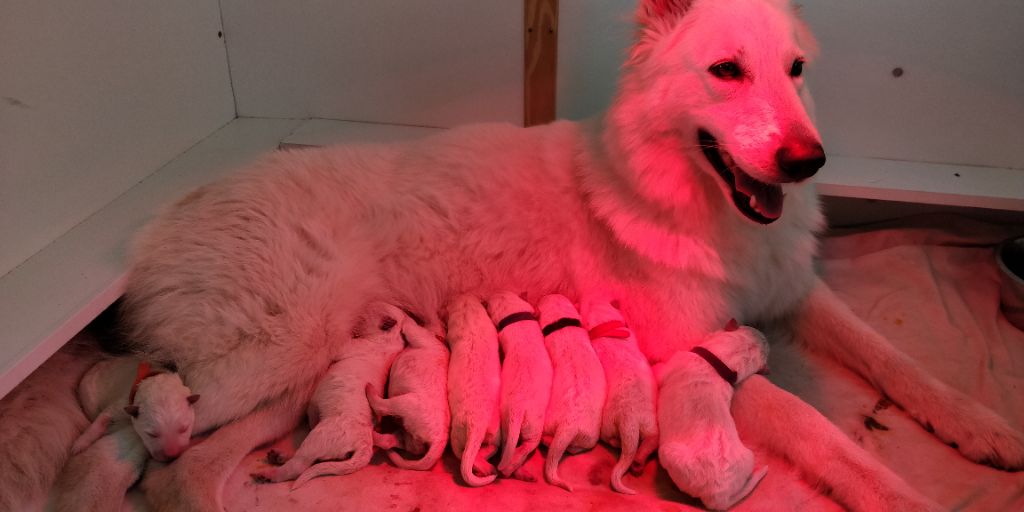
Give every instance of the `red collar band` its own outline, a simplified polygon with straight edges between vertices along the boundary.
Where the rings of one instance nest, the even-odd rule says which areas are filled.
[[[592,340],[599,338],[606,337],[622,339],[627,339],[631,333],[624,322],[616,320],[612,320],[597,325],[589,330],[589,335]]]
[[[141,361],[138,366],[135,378],[131,387],[129,397],[128,404],[132,406],[140,384],[144,379],[166,372],[159,370],[154,370],[148,361]]]

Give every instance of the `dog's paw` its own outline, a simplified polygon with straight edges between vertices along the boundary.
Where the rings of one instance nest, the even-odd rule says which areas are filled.
[[[955,400],[954,410],[933,420],[925,419],[915,415],[924,428],[932,432],[944,442],[972,461],[1006,471],[1024,471],[1024,434],[1010,426],[1003,418],[984,406],[963,395]]]

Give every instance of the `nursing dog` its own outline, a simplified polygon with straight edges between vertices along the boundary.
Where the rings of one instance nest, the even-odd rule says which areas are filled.
[[[815,40],[785,0],[640,0],[638,30],[613,103],[603,119],[587,123],[560,122],[526,129],[509,125],[476,125],[401,144],[345,146],[276,153],[243,172],[192,192],[149,225],[135,244],[121,314],[127,335],[146,359],[176,362],[185,381],[204,398],[196,404],[196,431],[218,430],[171,465],[148,472],[141,484],[156,510],[221,510],[220,487],[248,451],[291,430],[351,325],[351,311],[370,300],[384,300],[421,314],[436,311],[456,294],[522,290],[535,297],[555,292],[576,297],[602,293],[620,298],[624,315],[651,364],[666,361],[677,351],[690,349],[733,317],[750,326],[789,318],[803,344],[853,369],[944,442],[954,444],[967,459],[1009,469],[1024,468],[1024,437],[998,415],[929,375],[860,320],[812,273],[817,233],[824,224],[810,178],[825,162],[802,73],[815,56]],[[937,507],[872,458],[812,409],[757,375],[738,388],[733,408],[739,424],[744,415],[766,419],[751,441],[786,456],[810,481],[821,482],[838,502],[853,510],[923,510]],[[813,444],[790,434],[805,428],[795,420],[815,425]],[[829,446],[831,465],[819,465],[820,446]]]

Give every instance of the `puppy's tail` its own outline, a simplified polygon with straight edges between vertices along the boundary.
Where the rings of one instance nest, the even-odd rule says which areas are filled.
[[[425,471],[432,469],[440,459],[446,446],[446,439],[432,441],[430,447],[425,455],[418,459],[406,459],[399,453],[393,450],[387,452],[389,458],[395,466],[403,469]]]
[[[310,467],[300,474],[290,489],[295,490],[306,484],[310,480],[321,476],[334,475],[346,475],[354,472],[368,465],[372,457],[372,446],[368,446],[355,450],[351,457],[342,461],[335,461],[318,463]]]
[[[514,459],[514,455],[519,441],[524,415],[521,413],[510,412],[507,417],[504,427],[504,443],[500,460],[498,465],[498,469],[507,479],[517,468]]]
[[[558,473],[558,465],[560,460],[575,436],[575,431],[570,428],[564,426],[557,430],[548,449],[547,457],[545,463],[544,472],[545,478],[549,484],[560,487],[570,492],[573,491],[572,487],[561,478]]]
[[[478,487],[489,484],[495,480],[498,475],[494,474],[483,476],[477,476],[473,471],[474,464],[481,447],[485,433],[474,428],[470,427],[469,432],[462,456],[460,468],[463,479],[469,486]]]
[[[619,433],[621,445],[620,457],[614,466],[611,473],[611,486],[616,491],[625,494],[636,494],[636,491],[623,483],[622,478],[629,469],[635,458],[640,442],[640,430],[638,422],[634,419],[626,419],[619,422]]]

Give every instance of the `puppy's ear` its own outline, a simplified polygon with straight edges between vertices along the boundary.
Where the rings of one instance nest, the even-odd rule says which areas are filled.
[[[124,407],[124,411],[133,418],[138,418],[139,412],[139,406],[135,405],[129,405]]]
[[[200,396],[199,394],[192,394],[187,397],[187,400],[190,405],[195,403],[199,400]]]

